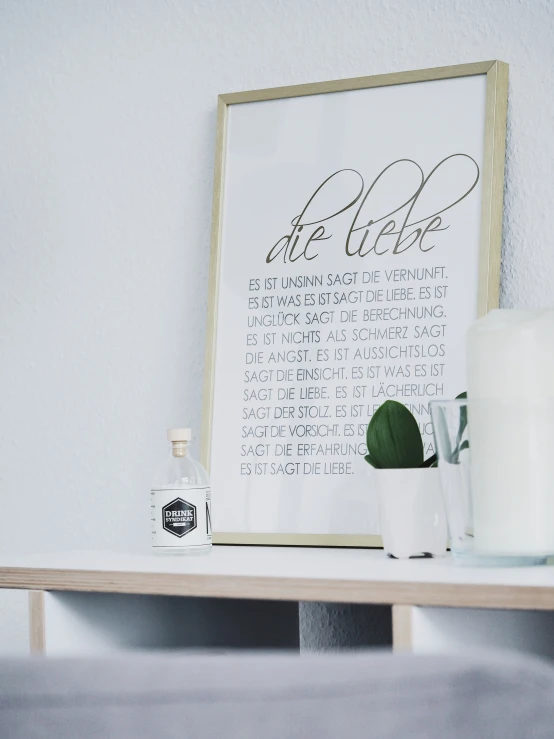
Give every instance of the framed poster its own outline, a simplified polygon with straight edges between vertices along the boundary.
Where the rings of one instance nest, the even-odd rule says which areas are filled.
[[[508,67],[500,61],[224,95],[219,97],[202,455],[212,479],[214,542],[227,543],[375,546],[380,544],[377,502],[365,460],[365,429],[374,410],[389,397],[407,404],[420,423],[428,455],[433,443],[428,403],[432,399],[453,397],[465,390],[465,333],[471,322],[498,303]]]

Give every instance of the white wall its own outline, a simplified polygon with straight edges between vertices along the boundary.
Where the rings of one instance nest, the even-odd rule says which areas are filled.
[[[554,290],[553,208],[554,170],[554,4],[545,0],[267,0],[0,0],[0,552],[69,548],[136,548],[147,543],[148,528],[144,510],[151,469],[165,452],[164,432],[172,424],[200,425],[201,394],[216,95],[224,92],[499,58],[511,64],[502,304],[509,307],[552,303]],[[24,597],[0,593],[0,650],[25,649],[26,629]]]

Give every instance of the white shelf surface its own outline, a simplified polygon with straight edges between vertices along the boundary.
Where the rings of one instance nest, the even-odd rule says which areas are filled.
[[[146,553],[99,552],[74,552],[0,557],[0,587],[61,591],[113,592],[210,597],[255,598],[277,600],[316,600],[332,602],[375,603],[554,610],[554,567],[504,568],[473,568],[454,565],[450,558],[411,560],[390,560],[381,550],[228,546],[215,546],[209,555],[165,556]]]

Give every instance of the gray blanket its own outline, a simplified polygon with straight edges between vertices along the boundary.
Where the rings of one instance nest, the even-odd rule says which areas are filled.
[[[129,654],[107,659],[56,659],[0,660],[0,739],[435,739],[554,739],[554,668],[537,660],[505,656],[476,657],[412,656],[365,652],[305,656],[268,654],[254,655],[192,656],[184,654]]]

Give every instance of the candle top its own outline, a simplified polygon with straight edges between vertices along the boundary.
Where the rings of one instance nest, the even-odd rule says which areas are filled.
[[[554,307],[530,310],[494,310],[473,324],[467,332],[467,385],[468,397],[474,399],[533,399],[554,397]]]
[[[536,309],[495,309],[476,321],[469,329],[469,333],[478,332],[503,331],[532,333],[537,332],[544,336],[544,331],[554,331],[554,307]]]

